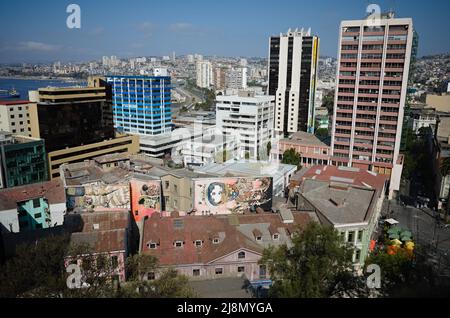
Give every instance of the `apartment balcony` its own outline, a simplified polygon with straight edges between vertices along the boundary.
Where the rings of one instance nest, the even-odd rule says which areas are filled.
[[[388,103],[382,102],[381,106],[384,107],[386,107],[399,108],[400,104],[401,103]]]
[[[350,50],[343,50],[341,46],[341,52],[346,54],[357,54],[358,52],[358,50],[352,50],[354,49]]]
[[[396,112],[382,112],[384,111],[380,112],[380,115],[383,116],[397,116],[397,117],[399,116],[398,112],[394,111]]]
[[[365,63],[363,62],[370,63],[382,63],[382,59],[381,58],[379,59],[370,59],[364,58],[360,60],[362,61],[360,62]]]
[[[342,63],[355,63],[357,62],[357,58],[356,57],[354,58],[345,58],[345,59],[343,58],[339,61]]]
[[[357,70],[357,66],[351,67],[342,67],[341,65],[340,70],[340,71],[345,72],[343,71],[356,72]]]
[[[401,91],[401,86],[391,86],[383,85],[383,87],[382,88],[386,90],[388,89],[391,90],[396,90]],[[386,81],[386,78],[385,79]]]
[[[389,154],[381,154],[377,153],[376,156],[376,158],[389,159],[393,160],[391,159],[393,159],[393,154],[387,155]]]
[[[361,74],[360,79],[361,80],[367,80],[378,81],[380,80],[380,76],[362,76]]]
[[[362,51],[363,53],[374,54],[382,54],[383,52],[383,50],[381,49],[363,49]]]
[[[380,142],[394,142],[394,144],[396,140],[395,138],[391,138],[381,137],[379,135],[378,140]]]
[[[377,107],[378,103],[376,102],[366,102],[358,101],[357,105],[360,106],[368,106]],[[371,95],[370,97],[372,97]]]
[[[397,45],[407,45],[407,41],[405,40],[388,40],[388,44]]]
[[[379,93],[358,93],[358,97],[374,98],[378,99]]]
[[[384,120],[380,120],[380,125],[396,125],[399,123],[396,121],[390,121]]]
[[[403,80],[403,76],[393,77],[385,76],[384,79],[384,81],[401,81]]]
[[[338,84],[338,87],[341,88],[348,88],[353,89],[355,88],[355,84]]]
[[[362,34],[365,36],[384,36],[385,34],[385,32],[383,31],[367,31]]]
[[[334,148],[333,153],[337,154],[336,153],[342,154],[349,155],[350,151],[349,149],[347,150]]]
[[[396,67],[397,68],[390,67],[386,67],[385,70],[385,72],[401,72],[401,74],[404,70],[403,66],[402,68]]]
[[[396,130],[388,129],[384,129],[381,127],[380,126],[379,132],[383,133],[392,134],[396,134],[397,132]]]
[[[335,137],[340,138],[351,138],[351,134],[345,134],[339,133],[335,133]]]
[[[354,97],[355,95],[355,93],[353,92],[338,92],[338,96],[349,97]]]
[[[406,30],[391,30],[388,32],[389,36],[400,35],[408,35],[408,31]]]
[[[347,41],[343,41],[342,40],[341,45],[359,45],[359,40],[351,40],[353,41],[345,40]]]
[[[388,58],[384,61],[387,63],[403,63],[405,62],[405,58],[401,58],[391,59],[393,58],[389,59]]]
[[[339,116],[339,114],[353,114],[353,109],[337,109],[337,116]]]
[[[394,54],[404,54],[406,53],[406,49],[388,49],[387,51],[390,55],[391,53]]]
[[[367,143],[356,143],[355,141],[354,146],[354,147],[365,148],[367,149],[367,152],[371,151],[369,152],[371,153],[373,149],[373,144]]]
[[[350,147],[350,143],[348,142],[335,140],[334,144],[337,145],[343,146]]]
[[[340,121],[344,122],[349,123],[351,124],[353,120],[352,121],[352,117],[348,118],[346,117],[336,117],[336,121]]]
[[[372,135],[373,136],[358,135],[357,134],[357,139],[361,139],[366,140],[373,142],[374,136]]]
[[[381,70],[381,66],[379,67],[361,67],[360,70],[361,72],[365,71],[372,72],[380,72]]]
[[[349,75],[339,75],[338,78],[340,80],[355,80],[356,76],[356,75],[351,76]]]
[[[394,147],[390,146],[382,145],[377,145],[377,149],[382,150],[390,151],[394,151]]]
[[[350,125],[351,126],[346,125],[342,125],[336,124],[336,128],[338,129],[351,130],[352,130],[352,126]]]
[[[376,124],[376,119],[359,118],[358,118],[356,118],[356,122],[359,123],[375,124],[374,125]]]
[[[384,41],[382,40],[376,41],[364,40],[363,38],[363,45],[383,45],[384,43]]]
[[[360,32],[342,32],[341,35],[341,37],[348,36],[360,36]]]
[[[359,89],[379,89],[379,85],[359,85]]]
[[[357,132],[360,131],[373,133],[375,132],[375,128],[367,127],[356,127],[355,129]]]
[[[372,156],[372,152],[366,151],[368,152],[358,151],[353,151],[353,155],[360,156],[362,156],[371,158]]]

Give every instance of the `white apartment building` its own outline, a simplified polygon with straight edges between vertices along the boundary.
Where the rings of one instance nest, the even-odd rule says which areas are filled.
[[[254,92],[242,91],[238,95],[226,96],[216,96],[216,128],[226,136],[236,136],[239,148],[238,152],[240,157],[245,158],[247,153],[248,159],[258,159],[258,152],[261,154],[266,153],[268,143],[273,137],[274,104],[275,96],[255,96]]]
[[[247,77],[248,69],[245,67],[241,68],[233,69],[227,70],[227,71],[225,75],[225,87],[228,89],[246,89],[247,87]]]
[[[27,101],[0,101],[0,131],[5,131],[20,135],[31,137],[31,132],[29,129],[29,121],[28,108],[31,102]]]
[[[197,69],[196,74],[197,86],[203,88],[208,88],[213,85],[213,70],[211,62],[207,61],[200,61],[198,62],[197,63]]]

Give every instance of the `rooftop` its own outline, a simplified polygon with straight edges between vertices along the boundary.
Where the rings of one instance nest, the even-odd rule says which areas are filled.
[[[318,165],[310,168],[303,174],[302,179],[310,179],[322,181],[335,182],[343,183],[366,188],[371,189],[381,190],[383,189],[388,178],[384,175],[379,174],[369,171],[357,168],[340,167],[332,166],[322,166]]]
[[[143,251],[158,257],[160,264],[164,266],[172,265],[208,263],[243,248],[260,254],[267,246],[278,246],[284,244],[290,244],[290,236],[298,226],[305,226],[310,220],[309,214],[297,213],[293,214],[294,222],[289,224],[284,223],[279,214],[271,213],[244,215],[217,216],[213,217],[206,216],[163,217],[156,213],[146,220],[144,226]],[[151,249],[146,245],[150,243],[157,243],[157,249]],[[175,247],[175,241],[184,242],[183,247]],[[254,232],[260,233],[261,240],[256,240]],[[277,240],[273,238],[274,231],[280,236]],[[195,245],[195,241],[201,241],[201,248]]]
[[[311,204],[317,209],[319,213],[327,219],[334,225],[343,225],[368,222],[373,208],[373,204],[376,198],[377,191],[372,189],[362,188],[346,184],[330,182],[309,179],[304,181],[301,187],[301,195]]]
[[[34,199],[44,197],[48,200],[49,204],[65,203],[66,201],[64,188],[60,179],[56,179],[51,181],[22,186],[0,190],[0,210],[17,209],[17,203]]]
[[[311,145],[316,146],[329,147],[328,146],[317,138],[314,134],[310,134],[305,132],[296,132],[289,138],[282,139],[281,142],[291,143],[301,145]]]
[[[17,105],[21,105],[30,104],[31,102],[27,100],[19,100],[17,101],[0,101],[0,105],[10,106]]]

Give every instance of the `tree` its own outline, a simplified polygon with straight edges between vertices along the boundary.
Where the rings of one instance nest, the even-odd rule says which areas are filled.
[[[334,110],[334,105],[335,93],[332,89],[332,91],[330,91],[323,97],[322,106],[322,107],[327,109],[328,110],[328,114],[329,116],[333,116]]]
[[[269,272],[274,283],[269,292],[269,297],[296,298],[317,298],[330,297],[334,295],[336,288],[345,276],[347,280],[352,266],[351,257],[353,253],[352,249],[343,244],[338,232],[334,228],[322,226],[315,222],[311,222],[302,230],[297,230],[292,241],[293,247],[282,246],[277,248],[272,247],[265,249],[260,263],[268,265]]]
[[[323,140],[327,138],[328,136],[328,129],[324,128],[319,128],[318,130],[317,128],[315,135],[321,140]]]
[[[284,164],[288,164],[292,165],[299,166],[301,161],[301,156],[293,149],[289,149],[284,152],[282,162]]]

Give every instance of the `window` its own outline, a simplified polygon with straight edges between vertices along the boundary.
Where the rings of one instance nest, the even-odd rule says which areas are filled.
[[[155,280],[155,273],[153,272],[149,272],[147,275],[147,280]]]
[[[351,230],[348,234],[348,240],[346,240],[350,243],[353,243],[354,241],[354,232],[352,231]]]
[[[265,279],[267,275],[267,273],[266,266],[264,265],[260,265],[259,269],[259,273],[260,279]]]
[[[213,244],[219,244],[220,241],[219,238],[214,238],[213,240]]]
[[[245,252],[239,252],[238,255],[238,259],[245,259],[245,255],[246,257]]]
[[[245,267],[243,266],[239,266],[237,269],[238,273],[246,272],[245,271]]]
[[[356,250],[355,255],[355,263],[359,263],[360,261],[361,252],[360,250]]]
[[[35,208],[39,208],[40,206],[40,199],[38,198],[39,199],[34,199],[33,202],[33,207]]]
[[[256,241],[261,241],[262,239],[262,237],[261,236],[257,236],[256,239]]]
[[[361,231],[358,231],[358,242],[361,242],[363,238],[363,230],[359,230]]]
[[[177,185],[174,185],[174,190],[177,194],[178,193],[178,189]]]
[[[118,266],[118,256],[112,256],[111,260],[111,264],[113,268],[117,268]]]
[[[181,241],[175,241],[175,247],[183,247],[183,242]]]
[[[278,240],[279,238],[279,234],[273,234],[273,240]]]
[[[150,243],[147,243],[147,247],[149,247],[151,249],[156,249],[157,247],[157,243],[152,242],[148,242]]]
[[[195,243],[196,248],[197,247],[201,247],[202,245],[202,241],[200,240],[196,240]]]
[[[40,213],[38,213],[33,216],[36,218],[41,218],[42,216],[42,214]]]
[[[216,268],[215,270],[215,274],[218,275],[222,275],[223,273],[223,268]]]
[[[169,184],[170,186],[169,181],[165,181],[165,188],[168,189],[169,189]]]
[[[200,276],[200,269],[193,269],[193,276]]]

